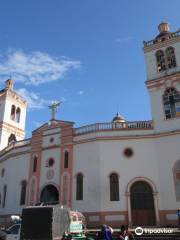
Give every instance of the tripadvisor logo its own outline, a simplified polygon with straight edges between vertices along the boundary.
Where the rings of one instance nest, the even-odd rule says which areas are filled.
[[[143,233],[143,228],[141,227],[137,227],[135,230],[135,234],[138,235],[142,235]]]
[[[135,229],[135,233],[136,235],[149,234],[169,234],[173,233],[173,228],[147,228],[138,227]]]

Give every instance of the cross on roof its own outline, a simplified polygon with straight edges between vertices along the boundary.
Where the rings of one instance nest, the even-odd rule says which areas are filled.
[[[56,119],[56,115],[58,108],[62,102],[54,101],[51,102],[53,103],[49,106],[48,106],[50,110],[51,108],[51,120],[55,120]]]

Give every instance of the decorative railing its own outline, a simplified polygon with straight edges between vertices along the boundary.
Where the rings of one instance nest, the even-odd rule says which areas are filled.
[[[156,43],[157,43],[159,42],[155,39],[148,41],[143,41],[144,47],[150,46]],[[169,39],[174,38],[180,36],[180,29],[177,31],[169,34]]]
[[[28,139],[24,140],[15,142],[13,142],[1,151],[0,152],[0,156],[4,154],[10,150],[17,147],[20,147],[30,144],[31,140],[32,139]]]
[[[111,130],[128,130],[149,129],[153,129],[153,125],[152,121],[136,121],[132,122],[124,122],[120,123],[116,122],[98,123],[93,124],[81,127],[75,129],[75,135],[77,135],[94,132],[100,131]]]

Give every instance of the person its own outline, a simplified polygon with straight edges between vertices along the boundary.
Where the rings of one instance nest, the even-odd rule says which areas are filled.
[[[125,226],[123,224],[120,229],[120,233],[117,239],[120,240],[124,240],[124,236]]]
[[[64,232],[62,236],[61,240],[66,240],[68,236],[68,233],[66,232]]]
[[[122,225],[121,228],[120,235],[118,237],[119,240],[130,240],[134,239],[134,237],[130,230],[129,231],[129,227],[127,226]]]
[[[101,231],[96,234],[96,240],[113,240],[112,236],[112,232],[113,232],[112,228],[104,224],[101,226]]]

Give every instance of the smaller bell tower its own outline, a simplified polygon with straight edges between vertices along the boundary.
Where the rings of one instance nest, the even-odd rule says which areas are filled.
[[[25,122],[26,114],[27,102],[13,90],[13,86],[14,82],[11,78],[6,81],[6,85],[4,89],[0,90],[0,150],[1,150],[6,147],[13,142],[21,140],[23,140],[25,136]]]
[[[144,51],[146,64],[147,78],[146,84],[148,89],[151,101],[152,116],[154,123],[154,128],[156,132],[162,132],[180,130],[180,30],[173,32],[170,31],[169,23],[163,22],[158,25],[159,34],[151,41],[144,42]]]

